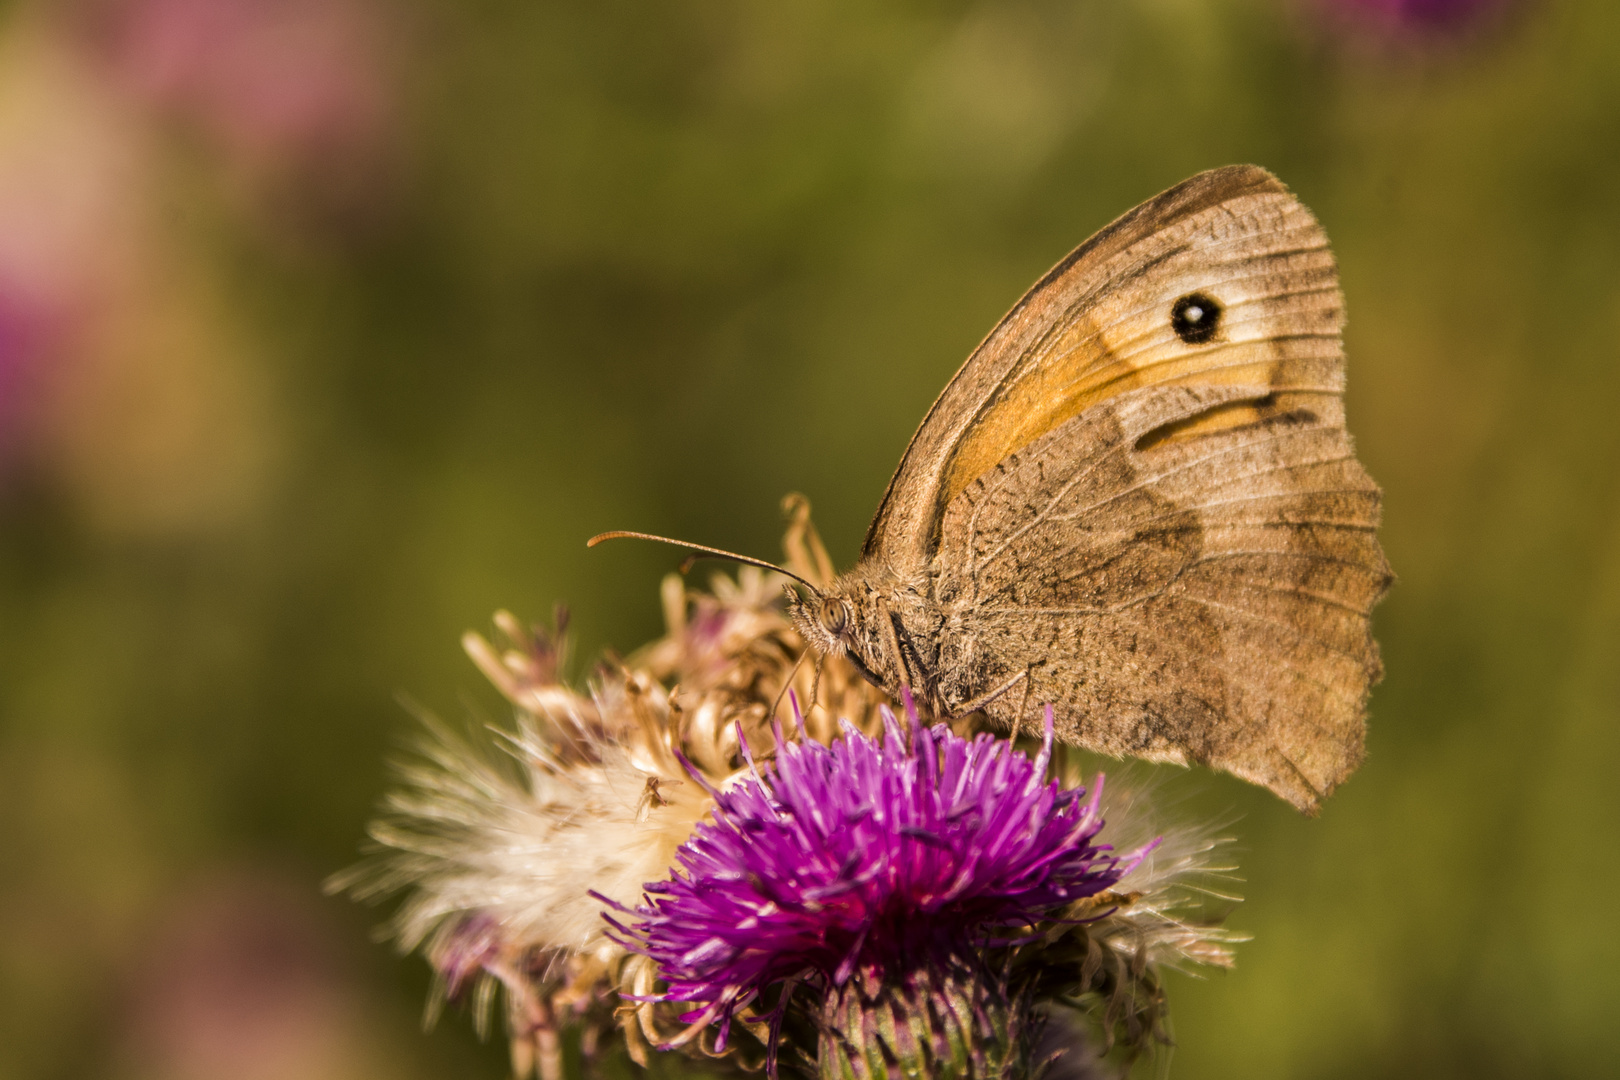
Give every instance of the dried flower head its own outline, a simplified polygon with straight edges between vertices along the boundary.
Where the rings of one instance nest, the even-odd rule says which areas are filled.
[[[561,613],[554,629],[527,628],[505,611],[494,618],[503,647],[470,632],[462,641],[470,657],[515,708],[515,726],[471,742],[430,718],[417,758],[398,767],[404,784],[385,800],[385,814],[369,829],[376,851],[369,861],[333,878],[330,887],[367,899],[406,894],[390,928],[402,950],[422,949],[439,975],[440,992],[430,1004],[471,996],[482,1027],[497,990],[504,990],[517,1070],[559,1075],[561,1026],[583,1022],[587,1048],[614,1026],[615,987],[643,973],[604,932],[598,893],[625,904],[639,903],[644,883],[667,878],[677,848],[712,805],[708,788],[731,783],[749,752],[774,753],[769,711],[792,688],[825,704],[809,718],[812,732],[831,733],[829,705],[862,724],[875,724],[881,696],[842,661],[815,668],[797,663],[804,649],[782,610],[782,577],[745,567],[735,580],[717,574],[710,593],[690,593],[673,574],[662,587],[667,634],[621,662],[602,664],[583,693],[566,684],[566,619]],[[790,500],[789,566],[814,581],[830,574],[830,565],[801,500]],[[645,1054],[634,1025],[628,1031],[632,1053]]]
[[[621,951],[602,935],[598,904],[588,893],[636,897],[648,875],[663,874],[676,848],[708,807],[708,795],[686,776],[669,750],[673,712],[663,687],[635,670],[601,677],[589,694],[578,694],[557,682],[560,636],[522,630],[504,614],[499,620],[517,647],[500,659],[507,689],[525,697],[514,729],[496,733],[503,755],[459,739],[431,719],[419,760],[400,766],[405,785],[385,801],[387,813],[370,828],[381,855],[332,882],[366,899],[408,890],[391,928],[402,949],[424,948],[450,999],[473,993],[482,1023],[497,987],[504,986],[519,1064],[536,1057],[546,1075],[556,1073],[559,1026],[571,1019],[585,1019],[601,1029],[612,1024],[611,989]],[[476,659],[490,660],[481,639],[468,643]]]

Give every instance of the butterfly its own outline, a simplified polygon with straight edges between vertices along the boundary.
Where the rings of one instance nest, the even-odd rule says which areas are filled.
[[[1367,694],[1383,673],[1369,615],[1393,579],[1377,538],[1381,492],[1357,459],[1344,420],[1343,300],[1328,239],[1312,214],[1269,171],[1234,165],[1198,174],[1125,214],[1074,250],[1031,288],[973,352],[924,417],[888,486],[854,567],[820,588],[805,582],[789,603],[792,621],[812,651],[846,656],[866,678],[896,697],[904,688],[940,717],[981,713],[1003,729],[1036,731],[1050,705],[1058,739],[1105,754],[1212,766],[1259,784],[1309,813],[1363,761]]]

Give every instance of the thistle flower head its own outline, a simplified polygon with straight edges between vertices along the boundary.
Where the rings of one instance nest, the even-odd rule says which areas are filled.
[[[1052,735],[1049,712],[1044,749],[1034,761],[990,734],[965,740],[942,725],[924,728],[908,700],[909,739],[887,709],[882,743],[848,725],[834,745],[778,739],[777,760],[727,791],[716,792],[712,822],[701,823],[675,856],[682,872],[647,887],[646,901],[615,926],[627,946],[654,960],[667,986],[663,999],[696,1005],[683,1018],[694,1032],[713,1023],[722,1049],[734,1016],[781,984],[808,982],[825,990],[842,986],[858,973],[868,983],[905,978],[917,970],[952,971],[977,950],[1012,944],[1035,924],[1075,901],[1107,890],[1146,854],[1122,856],[1100,841],[1099,790],[1067,789],[1046,778]],[[773,1021],[778,1023],[791,991],[781,994]]]

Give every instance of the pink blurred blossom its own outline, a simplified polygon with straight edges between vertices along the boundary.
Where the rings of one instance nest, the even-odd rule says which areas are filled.
[[[1317,0],[1328,14],[1374,24],[1377,28],[1390,31],[1437,32],[1466,30],[1501,12],[1507,5],[1507,0]]]
[[[135,203],[144,185],[143,155],[130,118],[61,41],[29,23],[0,35],[0,452],[13,449],[58,360],[75,346],[130,266]]]
[[[43,349],[43,341],[48,337],[43,316],[10,290],[4,281],[0,281],[0,445],[7,441],[12,421],[20,407],[20,398],[25,388],[25,381]]]
[[[152,138],[152,110],[113,76],[104,51],[87,48],[79,27],[41,14],[0,24],[0,489],[22,473],[60,484],[99,528],[167,531],[207,527],[241,512],[262,489],[274,439],[261,376],[248,346],[237,336],[196,252],[173,227],[164,196],[166,140]]]
[[[380,12],[371,0],[108,0],[101,28],[114,68],[136,96],[193,120],[239,159],[258,168],[286,162],[310,167],[333,153],[347,157],[370,152],[386,137],[391,111],[387,54],[391,36]]]
[[[167,916],[151,929],[147,947],[129,975],[122,1053],[137,1075],[177,1080],[230,1077],[240,1080],[338,1080],[372,1073],[363,1064],[361,1007],[339,938],[309,889],[295,879],[262,870],[248,870],[198,884],[173,895]]]

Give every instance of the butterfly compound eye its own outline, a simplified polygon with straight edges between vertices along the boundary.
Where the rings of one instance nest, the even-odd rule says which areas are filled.
[[[849,613],[843,601],[836,599],[829,599],[823,602],[820,612],[820,621],[828,633],[834,637],[840,636],[848,626],[849,620]]]
[[[1217,331],[1222,311],[1220,304],[1205,293],[1192,293],[1175,300],[1171,314],[1171,326],[1181,340],[1189,344],[1203,344],[1212,339]]]

